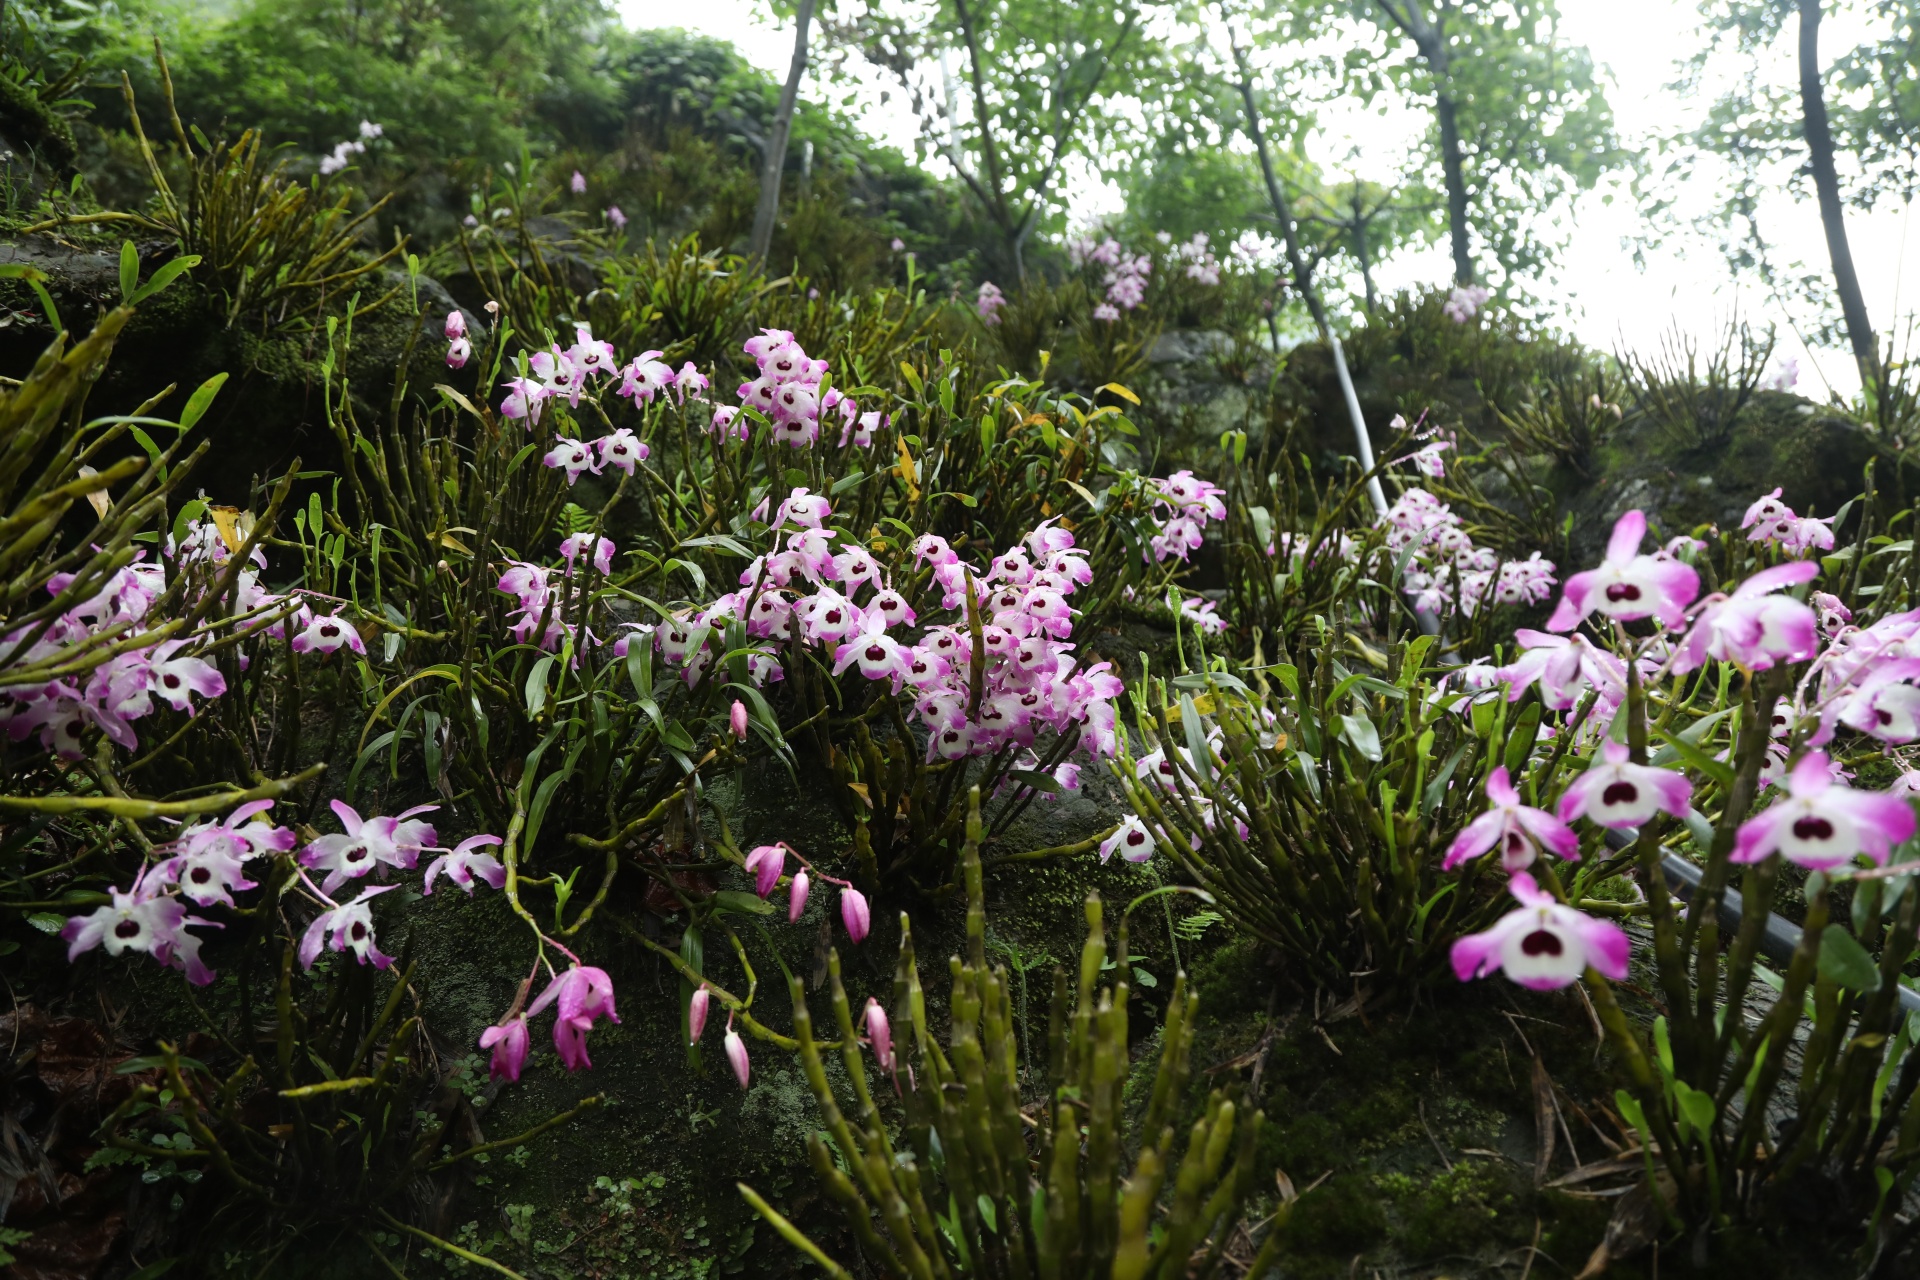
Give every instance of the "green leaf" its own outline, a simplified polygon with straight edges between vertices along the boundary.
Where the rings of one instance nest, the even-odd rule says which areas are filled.
[[[1429,784],[1422,798],[1422,813],[1427,814],[1438,808],[1446,797],[1448,784],[1453,774],[1471,745],[1462,743],[1449,757],[1440,771]]]
[[[1734,770],[1729,764],[1714,759],[1699,747],[1677,735],[1666,736],[1667,743],[1686,766],[1711,778],[1725,788],[1730,788],[1734,780]]]
[[[1713,1132],[1715,1116],[1714,1098],[1711,1094],[1694,1089],[1685,1083],[1675,1080],[1674,1085],[1676,1109],[1692,1129],[1704,1138]]]
[[[1031,788],[1052,795],[1058,795],[1061,790],[1059,783],[1051,775],[1039,771],[1015,768],[1008,771],[1009,776]]]
[[[1508,739],[1504,754],[1504,762],[1511,776],[1517,778],[1521,775],[1535,743],[1541,718],[1541,703],[1530,702],[1509,729]]]
[[[1820,976],[1845,988],[1865,992],[1877,991],[1880,983],[1879,968],[1860,942],[1840,928],[1829,925],[1822,933],[1817,968]]]
[[[752,893],[735,890],[722,890],[713,895],[713,905],[718,910],[753,916],[768,916],[775,912],[774,905]]]
[[[536,838],[554,794],[572,774],[586,743],[584,739],[570,750],[560,770],[542,780],[536,790],[530,806],[522,840],[522,856],[526,857],[533,852]]]
[[[1148,971],[1138,966],[1132,966],[1132,975],[1135,982],[1143,988],[1156,988],[1158,984],[1157,978]]]
[[[1624,1089],[1618,1089],[1615,1096],[1616,1108],[1640,1136],[1643,1147],[1651,1145],[1653,1138],[1640,1102]]]
[[[678,544],[678,548],[697,547],[714,547],[749,560],[753,559],[755,552],[729,535],[715,534],[686,540]]]
[[[1363,714],[1357,715],[1343,714],[1338,717],[1341,728],[1341,735],[1367,760],[1377,762],[1383,758],[1378,732],[1371,720]]]
[[[130,304],[138,287],[139,267],[138,251],[131,240],[122,241],[119,259],[119,280],[123,301]]]
[[[183,504],[173,522],[172,530],[176,549],[185,542],[193,522],[202,516],[207,510],[207,503],[199,499],[193,499]]]
[[[129,300],[129,305],[136,305],[162,291],[183,273],[198,265],[202,259],[197,255],[185,255],[174,258],[156,269],[146,284],[135,291]]]
[[[545,705],[548,697],[547,678],[555,659],[547,655],[534,664],[526,680],[524,689],[525,705],[530,719],[537,719]]]
[[[350,802],[357,794],[358,781],[366,765],[378,756],[380,752],[395,740],[396,732],[389,730],[375,737],[360,754],[350,772],[344,793]]]
[[[1704,853],[1710,853],[1715,837],[1715,829],[1710,821],[1696,809],[1689,806],[1682,820],[1695,844]]]
[[[1211,752],[1198,710],[1191,695],[1183,693],[1179,703],[1183,728],[1192,765],[1203,781],[1211,782],[1213,777]]]
[[[37,912],[28,916],[28,923],[42,932],[51,935],[58,935],[65,926],[67,922],[65,917],[45,912]]]
[[[982,1193],[976,1197],[976,1207],[983,1222],[988,1230],[997,1233],[997,1216],[993,1202],[986,1194]]]
[[[189,430],[202,418],[213,401],[228,379],[227,372],[219,372],[198,387],[189,399],[180,416],[179,427],[182,432]]]

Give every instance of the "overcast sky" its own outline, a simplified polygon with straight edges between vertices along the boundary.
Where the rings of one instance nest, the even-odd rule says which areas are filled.
[[[1638,268],[1624,242],[1643,228],[1632,201],[1593,194],[1570,209],[1572,236],[1556,267],[1564,328],[1599,349],[1651,348],[1671,324],[1710,342],[1733,312],[1779,328],[1779,357],[1798,360],[1802,393],[1823,398],[1825,385],[1850,395],[1859,383],[1846,352],[1829,349],[1808,352],[1793,332],[1815,319],[1801,309],[1790,312],[1755,283],[1734,281],[1714,241],[1690,234],[1673,235]],[[1709,104],[1671,91],[1677,62],[1699,46],[1697,10],[1691,0],[1561,0],[1562,33],[1570,43],[1587,45],[1608,81],[1608,94],[1622,137],[1631,144],[1699,119]],[[752,63],[783,76],[791,56],[791,30],[768,22],[769,6],[749,0],[617,0],[623,17],[633,27],[679,27],[732,41]],[[1870,214],[1849,211],[1849,237],[1877,332],[1885,335],[1920,303],[1920,244],[1908,253],[1909,216],[1902,208]],[[1388,179],[1426,123],[1418,112],[1322,116],[1322,129],[1309,145],[1314,159],[1344,175],[1352,170],[1348,155],[1357,150],[1361,177]],[[1818,214],[1811,202],[1796,203],[1783,192],[1760,206],[1760,223],[1769,243],[1822,272],[1828,266]],[[855,111],[870,134],[909,151],[918,127],[899,98],[883,106],[874,88],[862,94]],[[1450,276],[1450,260],[1444,244],[1385,263],[1377,277],[1388,288],[1441,283]],[[1114,191],[1084,188],[1075,215],[1091,218],[1118,205]],[[1822,30],[1824,56],[1852,45],[1860,31],[1832,18]],[[1709,179],[1681,197],[1704,210],[1717,195]],[[1791,46],[1781,46],[1777,70],[1792,82]]]

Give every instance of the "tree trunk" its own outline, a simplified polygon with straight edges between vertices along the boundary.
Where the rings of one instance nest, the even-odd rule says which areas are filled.
[[[1436,53],[1427,57],[1437,86],[1436,111],[1441,139],[1443,171],[1446,189],[1450,238],[1457,285],[1471,285],[1474,280],[1474,267],[1470,248],[1468,224],[1468,203],[1455,104],[1445,85],[1447,62],[1444,47],[1436,44]]]
[[[1474,283],[1474,268],[1471,254],[1468,223],[1468,205],[1456,103],[1449,90],[1450,58],[1445,39],[1444,22],[1438,27],[1428,22],[1421,8],[1422,0],[1406,0],[1403,13],[1396,10],[1391,0],[1375,0],[1393,24],[1413,40],[1432,77],[1436,95],[1435,112],[1440,135],[1442,167],[1447,198],[1448,220],[1456,283],[1466,285]]]
[[[758,262],[764,261],[769,253],[778,210],[780,192],[791,126],[799,88],[808,62],[808,36],[815,0],[799,0],[793,57],[766,143],[759,196],[749,248],[749,259]]]
[[[1375,284],[1371,275],[1371,264],[1367,236],[1369,217],[1363,209],[1357,182],[1352,204],[1354,244],[1356,256],[1363,280],[1365,307],[1369,317],[1375,314],[1377,302]]]
[[[1851,255],[1835,166],[1833,143],[1820,74],[1818,45],[1822,0],[1799,0],[1799,68],[1804,132],[1834,278],[1852,351],[1860,370],[1864,388],[1870,393],[1881,383],[1878,348]]]
[[[1235,39],[1233,49],[1246,119],[1246,131],[1255,146],[1269,199],[1282,232],[1287,258],[1296,288],[1307,305],[1322,340],[1328,345],[1349,416],[1360,464],[1367,473],[1375,471],[1375,460],[1369,435],[1344,357],[1344,352],[1317,291],[1313,287],[1311,273],[1300,250],[1298,233],[1271,161],[1243,50]],[[1366,490],[1377,514],[1384,515],[1388,507],[1379,478],[1369,473]]]

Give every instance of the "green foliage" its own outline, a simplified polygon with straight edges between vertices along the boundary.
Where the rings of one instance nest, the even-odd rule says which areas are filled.
[[[164,452],[155,445],[152,460],[128,456],[96,469],[137,440],[153,444],[140,424],[158,428],[162,423],[146,415],[173,389],[161,392],[134,414],[87,421],[85,401],[133,312],[124,306],[106,314],[88,337],[70,347],[63,329],[20,386],[0,391],[0,523],[0,627],[9,636],[1,662],[9,687],[32,687],[56,679],[78,679],[125,649],[161,641],[180,629],[178,623],[163,623],[135,634],[122,627],[41,647],[56,619],[92,597],[139,554],[134,538],[166,518],[168,495],[207,446],[186,450],[183,429]],[[60,532],[76,502],[85,501],[94,515],[86,535],[68,546]],[[0,268],[0,278],[24,276],[38,287],[33,268]],[[56,574],[73,575],[58,591],[47,591]],[[113,486],[127,485],[116,497]]]
[[[1334,16],[1358,11],[1378,27],[1391,47],[1413,44],[1422,57],[1380,57],[1373,51],[1355,50],[1349,60],[1350,87],[1368,100],[1390,91],[1411,101],[1436,101],[1436,92],[1452,104],[1473,255],[1492,260],[1506,277],[1525,278],[1546,268],[1560,237],[1543,211],[1577,191],[1591,189],[1603,176],[1625,166],[1629,158],[1616,137],[1610,110],[1587,50],[1560,41],[1554,0],[1379,0],[1366,4],[1314,2],[1304,11]],[[1447,191],[1448,130],[1438,106],[1417,174],[1420,185],[1433,192]],[[1445,50],[1437,63],[1433,49]]]
[[[1736,321],[1726,326],[1720,341],[1702,360],[1697,340],[1674,329],[1663,336],[1658,351],[1650,355],[1627,355],[1621,358],[1629,377],[1635,410],[1645,414],[1682,447],[1708,449],[1724,446],[1766,374],[1775,341],[1772,328],[1757,336],[1749,324]]]
[[[1489,907],[1475,899],[1473,868],[1463,882],[1439,865],[1454,837],[1483,807],[1477,781],[1503,761],[1496,748],[1507,739],[1504,707],[1484,703],[1462,715],[1465,694],[1435,692],[1424,665],[1433,643],[1424,637],[1396,645],[1377,676],[1350,662],[1381,657],[1336,627],[1259,674],[1265,695],[1220,669],[1149,683],[1135,702],[1144,756],[1123,755],[1114,765],[1136,812],[1158,836],[1160,848],[1218,900],[1229,921],[1278,949],[1316,983],[1347,990],[1356,971],[1375,975],[1369,986],[1384,993],[1438,978],[1453,938],[1485,921]]]
[[[328,203],[329,191],[317,177],[306,184],[289,177],[284,162],[264,158],[260,134],[247,130],[234,142],[209,143],[203,135],[191,139],[177,112],[167,62],[155,52],[174,137],[173,158],[184,172],[178,193],[142,127],[130,83],[122,79],[126,103],[140,151],[155,192],[152,209],[146,213],[110,212],[62,217],[40,226],[122,224],[172,238],[181,253],[205,265],[204,279],[224,298],[230,327],[243,316],[267,329],[306,324],[343,295],[356,299],[359,285],[404,249],[400,242],[376,256],[361,252],[362,227],[380,211],[380,203],[356,215],[351,193],[342,190]],[[368,312],[393,296],[392,291],[353,309]]]
[[[1129,1170],[1125,1117],[1129,1102],[1127,918],[1120,918],[1112,986],[1099,985],[1108,954],[1100,899],[1090,895],[1076,987],[1056,968],[1048,1035],[1046,1090],[1028,1114],[1015,1044],[1012,986],[1005,966],[988,967],[979,845],[982,831],[977,789],[971,795],[964,863],[968,890],[967,959],[954,958],[946,1048],[937,1041],[905,920],[892,1000],[898,1031],[892,1076],[907,1075],[900,1138],[892,1138],[872,1095],[836,953],[828,959],[839,1045],[855,1098],[851,1122],[829,1084],[800,981],[792,979],[796,1039],[826,1132],[808,1137],[809,1154],[820,1182],[847,1216],[866,1260],[889,1276],[983,1275],[1134,1280],[1212,1272],[1231,1241],[1251,1193],[1263,1115],[1217,1090],[1210,1095],[1180,1157],[1174,1123],[1186,1093],[1197,1000],[1177,978]],[[750,1202],[786,1237],[839,1277],[848,1274],[743,1185]],[[1284,1203],[1247,1273],[1261,1276],[1277,1257],[1285,1223]]]

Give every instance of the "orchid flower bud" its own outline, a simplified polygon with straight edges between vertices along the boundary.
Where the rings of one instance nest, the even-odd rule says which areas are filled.
[[[877,1065],[883,1070],[891,1071],[893,1067],[890,1024],[885,1010],[874,997],[869,997],[864,1012],[864,1020]]]
[[[490,1071],[491,1078],[511,1083],[518,1081],[530,1049],[530,1035],[526,1017],[515,1010],[499,1024],[487,1028],[480,1037],[479,1046],[493,1049]]]
[[[806,869],[804,867],[793,876],[790,888],[789,915],[790,922],[797,922],[805,911],[810,884]]]
[[[755,848],[746,856],[745,867],[755,878],[755,891],[760,898],[767,898],[775,887],[784,868],[785,854],[783,845],[774,844]]]
[[[691,996],[688,1008],[688,1045],[697,1044],[702,1035],[708,1012],[710,1000],[710,989],[703,983]]]
[[[748,713],[744,704],[736,699],[732,704],[730,712],[730,728],[736,739],[743,741],[748,737]]]
[[[741,1038],[733,1028],[730,1017],[724,1040],[724,1051],[740,1086],[744,1089],[748,1088],[750,1069],[750,1064],[747,1050]]]
[[[843,887],[839,899],[842,918],[852,942],[859,944],[867,936],[870,926],[870,910],[864,895],[852,887]]]
[[[443,331],[445,338],[451,341],[465,336],[467,331],[463,313],[456,309],[449,312],[444,322]]]

